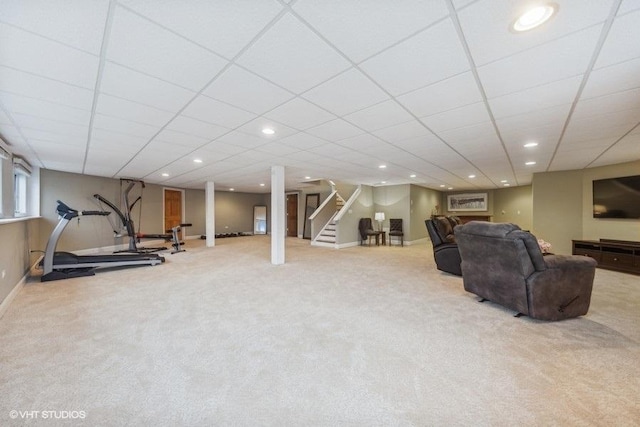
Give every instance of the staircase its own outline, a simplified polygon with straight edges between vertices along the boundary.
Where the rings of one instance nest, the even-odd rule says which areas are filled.
[[[343,208],[345,201],[338,193],[336,196],[336,211],[329,221],[322,230],[316,238],[314,243],[318,244],[318,243],[322,246],[329,246],[334,247],[336,243],[336,231],[337,227],[334,219],[339,212]]]

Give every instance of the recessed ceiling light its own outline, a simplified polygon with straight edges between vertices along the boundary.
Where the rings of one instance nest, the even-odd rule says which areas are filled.
[[[443,188],[446,186],[443,184],[441,184],[440,187]]]
[[[165,177],[169,177],[169,174],[167,173],[162,173],[161,176]]]
[[[557,11],[557,5],[553,4],[546,4],[530,9],[519,17],[512,25],[513,30],[517,32],[522,32],[530,30],[541,25],[549,19]]]
[[[502,183],[506,183],[509,181],[505,179],[500,181]]]
[[[534,161],[529,161],[524,164],[530,166],[530,165],[534,165],[537,163]]]
[[[503,184],[504,187],[508,187],[511,185],[508,183]]]
[[[476,175],[472,174],[467,177],[471,179],[472,179],[476,177]]]
[[[234,188],[230,188],[229,191],[235,191],[235,189]]]
[[[412,174],[411,173],[410,178],[415,178],[416,176],[416,174]]]
[[[262,129],[262,133],[267,135],[271,135],[275,134],[275,130],[267,127]]]
[[[305,176],[304,179],[308,179],[307,180],[312,178],[309,176]]]
[[[524,144],[525,149],[526,148],[530,148],[538,146],[538,143],[536,142],[531,142]]]
[[[266,185],[263,183],[258,184],[262,187],[263,187]]]
[[[448,187],[448,190],[453,190],[453,187]]]
[[[378,168],[383,169],[387,167],[387,166],[383,164],[378,166],[380,167]]]
[[[381,184],[385,184],[388,182],[386,181],[381,181]]]
[[[194,159],[193,162],[196,163],[203,163],[203,160],[201,159]]]

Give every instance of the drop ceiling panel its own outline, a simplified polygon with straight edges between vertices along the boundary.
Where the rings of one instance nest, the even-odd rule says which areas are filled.
[[[397,124],[410,121],[415,118],[410,114],[395,100],[388,100],[362,110],[350,114],[344,117],[345,120],[365,130],[370,132]]]
[[[635,0],[622,0],[621,4],[618,10],[618,16],[621,16],[632,11],[636,10],[640,10],[640,3],[639,3]]]
[[[524,135],[531,135],[535,140],[535,135],[539,133],[545,135],[549,134],[548,128],[556,129],[560,132],[566,121],[571,105],[564,105],[532,111],[524,114],[515,115],[495,120],[506,145],[528,142],[518,140]]]
[[[280,142],[281,144],[289,146],[297,150],[306,150],[317,146],[326,144],[326,141],[322,139],[316,137],[303,132],[301,132],[281,139]]]
[[[195,96],[195,92],[187,90],[162,80],[157,79],[121,66],[108,62],[105,66],[100,90],[105,94],[118,97],[150,106],[174,113],[178,111],[190,100]]]
[[[302,92],[349,68],[350,64],[312,31],[289,14],[285,14],[264,34],[237,59],[238,63],[297,94]]]
[[[528,7],[530,3],[505,0],[482,0],[474,3],[459,13],[460,21],[476,64],[480,66],[537,46],[544,44],[582,29],[601,23],[606,20],[611,9],[611,2],[603,1],[564,0],[560,2],[559,12],[546,24],[537,31],[518,33],[511,31],[510,26]]]
[[[146,156],[144,157],[138,156],[134,158],[120,170],[116,173],[119,177],[127,177],[141,179],[155,172],[166,164],[166,159],[153,159]]]
[[[100,94],[97,102],[96,111],[98,113],[143,124],[160,127],[164,125],[173,117],[173,113],[162,110],[124,99],[104,94]]]
[[[99,55],[109,4],[108,0],[96,0],[89,2],[82,0],[68,0],[62,3],[40,0],[25,2],[21,0],[5,0],[0,5],[0,15],[5,22],[87,52]]]
[[[257,114],[261,114],[270,110],[284,103],[295,96],[293,94],[258,76],[235,65],[233,65],[227,69],[204,90],[203,94],[210,97],[227,103],[234,106]]]
[[[339,116],[344,115],[375,104],[389,98],[387,94],[361,72],[354,68],[352,68],[347,71],[316,87],[304,93],[303,97],[308,100]]]
[[[431,84],[469,70],[470,66],[466,55],[451,20],[447,19],[362,63],[361,68],[389,92],[394,95],[399,95]],[[419,52],[429,52],[429,55],[415,54]],[[388,66],[393,63],[393,67]]]
[[[16,28],[7,25],[0,22],[0,38],[2,42],[0,50],[0,64],[22,71],[42,76],[89,89],[94,89],[98,70],[98,57]]]
[[[572,170],[585,168],[598,156],[604,151],[599,148],[593,148],[591,149],[584,149],[577,151],[571,150],[573,151],[559,152],[557,153],[548,169],[550,171]]]
[[[108,116],[101,114],[94,114],[93,129],[94,135],[96,130],[103,130],[126,135],[136,136],[148,140],[158,132],[160,128],[156,126],[152,126],[141,123],[134,122],[116,117]]]
[[[156,22],[181,35],[228,58],[232,58],[264,28],[281,10],[281,6],[274,0],[263,0],[220,2],[199,1],[181,2],[157,2],[157,0],[123,0],[118,3],[125,5]]]
[[[425,125],[416,120],[412,120],[407,122],[374,131],[372,133],[382,139],[392,143],[398,143],[406,139],[420,137],[420,136],[433,137],[433,135],[425,126]]]
[[[21,95],[67,106],[87,110],[91,110],[93,99],[93,92],[87,89],[82,88],[24,72],[19,71],[6,67],[0,66],[0,91]]]
[[[123,65],[182,87],[195,91],[199,91],[227,64],[226,60],[204,48],[177,35],[121,7],[116,7],[113,19],[107,54],[108,60]]]
[[[17,125],[20,126],[22,132],[26,138],[36,138],[47,139],[40,136],[48,134],[55,135],[59,138],[68,138],[86,143],[88,135],[88,125],[82,125],[52,120],[45,119],[19,114],[14,114],[13,117]]]
[[[569,125],[564,136],[563,143],[573,141],[578,142],[580,141],[607,137],[615,139],[621,137],[634,127],[640,120],[640,109],[632,110],[630,115],[617,113],[609,114],[605,114],[577,119],[572,121]]]
[[[265,143],[292,135],[298,132],[297,130],[263,117],[257,117],[257,118],[248,122],[242,126],[236,129],[236,131],[243,133],[252,138],[256,137],[260,139]],[[276,132],[271,135],[266,134],[261,131],[266,128],[270,128]]]
[[[604,166],[612,164],[623,163],[629,161],[629,158],[636,158],[640,156],[640,133],[638,133],[627,137],[620,142],[612,146],[591,164],[588,166],[591,167]]]
[[[363,13],[363,5],[357,2],[343,1],[322,2],[306,0],[299,0],[294,5],[294,10],[315,28],[322,32],[329,41],[354,61],[358,62],[390,46],[448,15],[448,11],[445,2],[438,0],[421,1],[417,0],[406,0],[399,2],[372,2],[366,5],[366,13]]]
[[[335,119],[336,116],[320,108],[301,98],[295,98],[268,112],[265,117],[284,124],[298,130],[304,130]]]
[[[306,132],[317,137],[330,141],[337,141],[364,133],[364,131],[349,123],[341,119],[337,119],[306,130]]]
[[[468,72],[447,79],[434,84],[414,91],[396,98],[417,117],[423,117],[428,116],[474,103],[482,101],[482,97],[472,74]]]
[[[419,118],[424,123],[433,131],[437,133],[478,124],[489,121],[490,117],[484,102],[478,102],[429,116]]]
[[[623,63],[599,69],[592,72],[588,81],[582,94],[582,99],[592,98],[633,89],[640,87],[640,59],[635,59]]]
[[[191,150],[206,145],[209,141],[208,139],[199,137],[194,135],[181,132],[165,128],[154,138],[154,140],[166,142],[174,145],[178,145],[191,148]]]
[[[235,128],[253,119],[255,115],[251,113],[221,102],[205,96],[199,96],[188,105],[181,113],[185,116],[193,118],[228,128]]]
[[[289,144],[284,144],[280,141],[274,141],[263,145],[256,148],[256,151],[271,154],[277,156],[283,156],[297,152],[301,150]]]
[[[149,138],[124,134],[101,129],[96,129],[94,128],[91,133],[90,148],[98,147],[104,149],[110,149],[116,151],[120,150],[128,153],[132,156],[134,155],[147,144]]]
[[[5,108],[12,112],[12,116],[18,125],[23,126],[27,123],[34,123],[33,127],[37,127],[37,121],[41,119],[57,121],[64,123],[83,125],[88,126],[90,119],[90,111],[69,107],[49,102],[17,95],[13,95],[6,92],[0,92],[0,101]]]
[[[305,174],[355,183],[414,183],[436,187],[441,183],[464,189],[497,188],[501,178],[529,183],[533,173],[552,168],[574,168],[637,160],[637,131],[624,135],[640,122],[640,56],[634,43],[640,23],[640,7],[623,0],[609,34],[600,31],[618,3],[557,0],[560,12],[539,30],[520,34],[509,32],[510,18],[522,4],[505,0],[368,2],[366,7],[352,2],[299,0],[295,2],[264,0],[233,2],[126,0],[111,3],[112,18],[107,19],[107,3],[82,13],[87,6],[68,0],[68,8],[47,3],[6,1],[0,9],[15,8],[0,17],[0,131],[15,151],[36,165],[112,175],[142,175],[155,182],[201,186],[207,180],[241,185],[251,191],[267,192],[270,186],[256,187],[259,179],[270,180],[271,164],[282,164],[302,176],[286,177],[287,188],[295,189]],[[461,46],[467,42],[479,71],[479,82],[469,70],[474,63]],[[264,125],[276,127],[275,136],[261,134]],[[533,149],[524,149],[523,143],[533,140],[540,144]],[[538,161],[533,168],[523,165],[528,160]],[[457,7],[458,20],[447,16]],[[97,52],[106,47],[102,64]],[[205,162],[197,166],[192,160],[197,156]],[[602,53],[595,41],[603,37]],[[594,71],[587,64],[598,59]]]
[[[483,66],[478,68],[478,72],[488,98],[493,98],[537,86],[543,85],[551,82],[581,75],[585,73],[602,29],[601,24],[579,32]]]
[[[640,26],[637,25],[640,18],[640,10],[622,16],[618,16],[614,22],[608,34],[594,67],[596,69],[619,63],[633,59],[640,58],[640,43],[637,42],[640,40]]]
[[[488,101],[495,118],[499,120],[503,118],[530,113],[534,111],[565,105],[568,113],[568,109],[575,99],[582,80],[582,76],[577,76],[528,89],[494,98]]]
[[[605,95],[597,98],[584,99],[580,100],[575,109],[573,116],[576,119],[601,115],[604,113],[614,113],[622,115],[637,114],[637,110],[640,109],[640,88],[630,90],[609,95]]]

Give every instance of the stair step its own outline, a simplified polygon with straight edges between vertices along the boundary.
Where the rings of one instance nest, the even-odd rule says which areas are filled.
[[[330,243],[335,243],[335,240],[325,239],[316,239],[317,242]]]

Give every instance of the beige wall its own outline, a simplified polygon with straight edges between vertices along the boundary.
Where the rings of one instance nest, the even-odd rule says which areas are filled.
[[[441,204],[441,192],[423,187],[412,185],[410,187],[411,196],[410,207],[410,222],[409,235],[404,236],[407,241],[413,241],[428,238],[428,234],[425,223],[426,219],[430,218],[436,206]]]
[[[493,209],[494,215],[492,219],[493,222],[507,222],[516,224],[524,230],[531,230],[533,226],[533,212],[532,189],[531,185],[526,186],[512,187],[494,190],[492,193],[493,197]]]
[[[640,173],[640,161],[574,171],[551,172],[534,174],[533,181],[533,231],[536,236],[552,243],[554,253],[571,254],[571,240],[576,239],[596,240],[603,238],[640,241],[640,220],[624,219],[594,219],[592,215],[592,180],[620,176],[636,175]]]
[[[374,187],[373,192],[374,210],[371,216],[374,228],[378,229],[378,224],[375,220],[375,212],[381,212],[385,214],[385,219],[382,224],[384,230],[388,230],[390,225],[389,218],[399,218],[403,220],[403,227],[406,241],[410,231],[410,185],[394,185],[392,186]]]
[[[216,234],[220,233],[253,232],[254,227],[253,218],[254,206],[270,206],[270,193],[252,193],[230,192],[221,191],[215,193],[215,210]],[[271,216],[270,208],[267,211],[267,227],[270,228]]]
[[[0,247],[0,305],[14,288],[26,274],[39,257],[41,253],[30,253],[33,251],[44,250],[44,247],[39,240],[39,219],[33,218],[0,224],[0,241],[4,243]]]

